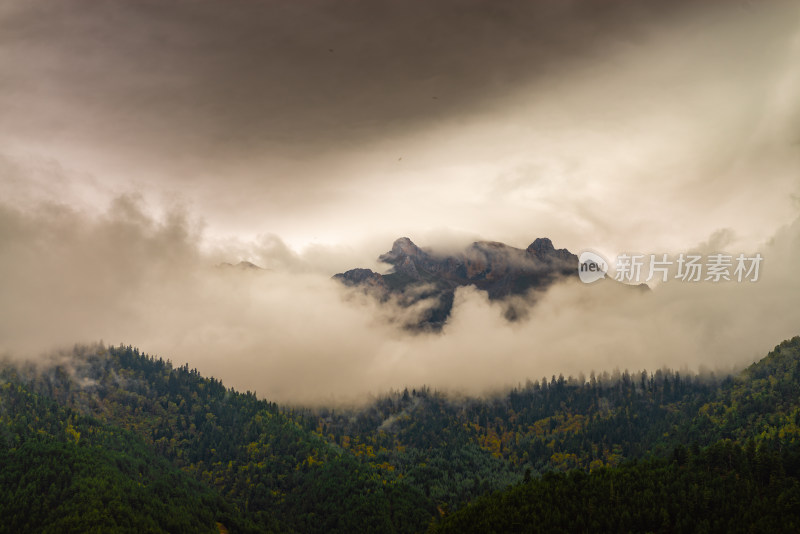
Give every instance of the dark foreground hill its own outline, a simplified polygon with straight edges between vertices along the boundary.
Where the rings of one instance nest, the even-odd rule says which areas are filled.
[[[38,368],[4,365],[0,379],[0,532],[217,532],[261,532],[586,531],[797,531],[800,407],[800,337],[783,343],[761,361],[734,377],[690,376],[671,371],[602,373],[588,378],[556,377],[534,381],[489,398],[452,398],[425,387],[389,393],[360,409],[307,409],[283,407],[225,387],[220,381],[127,347],[82,349]]]
[[[628,462],[617,468],[602,468],[587,474],[582,471],[547,475],[479,499],[431,527],[432,533],[583,532],[690,532],[746,533],[799,532],[800,527],[800,449],[796,445],[776,450],[766,446],[743,446],[730,441],[721,441],[703,450],[676,449],[670,458]]]

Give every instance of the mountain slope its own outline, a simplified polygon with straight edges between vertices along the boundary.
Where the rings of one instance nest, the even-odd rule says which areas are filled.
[[[550,474],[478,500],[431,527],[430,534],[462,533],[551,532],[693,532],[746,533],[797,532],[800,526],[800,450],[797,446],[779,451],[764,447],[748,450],[728,441],[715,444],[702,451],[677,453],[671,460],[657,459],[597,470],[588,475],[578,470],[567,474]]]
[[[780,343],[766,357],[755,363],[723,385],[708,402],[700,408],[687,433],[702,443],[723,438],[742,440],[754,436],[764,440],[800,440],[800,336]]]
[[[454,398],[425,389],[392,393],[355,412],[318,413],[320,424],[330,439],[345,443],[344,437],[358,436],[360,444],[378,450],[377,461],[388,461],[441,504],[454,510],[475,497],[521,480],[526,470],[533,475],[579,469],[586,472],[619,465],[629,459],[669,456],[676,447],[707,446],[728,438],[741,445],[766,443],[775,446],[798,439],[800,404],[798,367],[800,363],[800,337],[782,343],[765,358],[734,377],[693,376],[662,369],[654,373],[607,372],[584,379],[557,377],[535,381],[489,398]]]
[[[129,346],[80,352],[50,368],[18,370],[16,377],[41,394],[112,427],[120,427],[136,434],[152,451],[221,496],[237,517],[262,532],[349,532],[362,530],[388,532],[417,532],[426,525],[434,511],[433,504],[414,488],[373,466],[360,463],[348,453],[312,432],[313,423],[247,392],[243,394],[224,387],[218,380],[205,378],[186,366],[174,369],[169,362],[145,356]]]
[[[361,287],[384,301],[393,295],[401,305],[408,306],[429,298],[433,303],[413,327],[420,328],[439,329],[446,321],[452,308],[455,289],[462,286],[471,285],[486,291],[490,299],[496,300],[515,295],[523,295],[529,291],[544,289],[561,277],[577,276],[578,258],[566,249],[556,249],[548,238],[538,238],[526,249],[520,249],[497,242],[476,241],[460,253],[443,255],[420,248],[406,237],[396,239],[391,250],[377,258],[392,267],[389,273],[383,275],[367,269],[354,269],[333,276],[346,285]],[[506,317],[513,319],[516,312],[510,307]]]
[[[216,492],[193,479],[156,454],[132,433],[83,416],[27,389],[18,383],[6,382],[0,385],[0,502],[1,530],[7,532],[79,532],[92,530],[108,532],[216,532],[217,520],[241,532],[247,525],[230,516],[226,506]]]
[[[800,337],[779,344],[768,356],[734,377],[695,376],[660,369],[654,373],[619,371],[577,378],[554,376],[487,397],[467,398],[441,394],[427,387],[391,392],[360,408],[289,409],[225,387],[217,380],[127,347],[78,350],[39,368],[5,365],[0,378],[0,506],[8,523],[21,531],[41,530],[50,525],[81,530],[212,531],[217,521],[233,532],[421,532],[442,516],[441,528],[469,516],[472,502],[507,489],[514,507],[538,492],[560,494],[600,508],[614,505],[621,514],[598,528],[662,529],[652,521],[666,519],[658,504],[618,490],[620,482],[649,492],[679,491],[675,499],[664,501],[668,530],[680,531],[697,510],[689,505],[697,500],[719,515],[707,530],[724,530],[728,515],[746,524],[754,517],[776,518],[761,508],[768,502],[797,505],[795,483],[800,465],[798,453]],[[553,501],[551,517],[524,516],[524,520],[568,530],[595,524],[552,522],[575,517],[574,503]],[[757,497],[751,505],[735,500],[745,515],[730,515],[714,492],[736,494],[735,479]],[[516,517],[506,510],[500,516]]]
[[[664,457],[597,469],[586,475],[582,469],[566,474],[551,474],[477,500],[431,527],[431,533],[466,532],[740,532],[795,532],[800,530],[800,350],[800,336],[780,344],[763,359],[703,395],[707,400],[699,404],[672,403],[674,433],[660,447],[674,442],[668,461]]]

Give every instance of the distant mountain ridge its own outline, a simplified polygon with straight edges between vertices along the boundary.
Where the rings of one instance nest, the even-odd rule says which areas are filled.
[[[496,300],[515,295],[522,295],[531,290],[542,290],[561,278],[578,276],[578,257],[566,249],[556,249],[549,238],[537,238],[524,250],[498,242],[477,241],[456,254],[439,254],[419,247],[406,237],[401,237],[394,242],[391,250],[378,257],[379,261],[391,265],[391,270],[384,275],[368,269],[358,268],[337,274],[333,278],[349,286],[359,286],[383,300],[395,295],[403,305],[410,305],[428,298],[438,298],[438,304],[431,308],[416,326],[425,329],[440,329],[449,316],[457,287],[472,285],[487,292],[490,299]],[[515,314],[511,311],[507,318],[513,319]]]

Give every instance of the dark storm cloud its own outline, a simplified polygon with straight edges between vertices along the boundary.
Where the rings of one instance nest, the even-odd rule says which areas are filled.
[[[493,2],[465,1],[415,2],[210,2],[101,2],[72,0],[64,2],[18,2],[6,7],[1,18],[6,88],[23,109],[13,109],[15,100],[5,97],[5,111],[27,111],[23,114],[52,128],[52,135],[73,133],[74,110],[83,114],[86,125],[126,142],[157,150],[166,136],[170,149],[200,149],[203,144],[236,152],[266,142],[282,145],[359,142],[381,130],[397,130],[495,104],[519,85],[532,79],[552,77],[572,63],[601,58],[605,47],[620,43],[644,44],[650,26],[680,15],[685,3],[642,2],[632,7],[629,2]],[[35,99],[45,106],[65,106],[53,115],[24,106]]]
[[[569,241],[576,237],[565,212],[579,214],[584,227],[603,218],[582,194],[590,192],[611,209],[646,182],[644,198],[662,194],[659,172],[694,187],[698,177],[717,183],[693,190],[695,198],[714,197],[733,157],[751,150],[755,131],[797,115],[796,103],[774,107],[776,80],[794,61],[791,43],[799,21],[792,3],[573,1],[499,2],[443,0],[434,2],[366,1],[37,1],[6,2],[0,10],[0,150],[15,158],[49,160],[76,175],[67,201],[90,203],[133,191],[195,205],[216,232],[276,233],[297,242],[349,240],[369,227],[392,237],[433,228],[454,229],[524,245],[536,236],[514,230],[523,225]],[[692,204],[673,191],[670,206]],[[704,227],[694,240],[716,229]]]

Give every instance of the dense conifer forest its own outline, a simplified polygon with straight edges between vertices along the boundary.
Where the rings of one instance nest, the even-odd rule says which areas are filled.
[[[669,370],[602,373],[579,378],[558,376],[531,381],[490,397],[474,398],[444,394],[423,386],[388,393],[359,408],[279,406],[248,392],[237,392],[217,380],[130,347],[77,347],[70,355],[39,366],[5,363],[0,374],[0,503],[4,531],[13,532],[661,532],[797,531],[800,524],[800,337],[779,344],[767,357],[734,376],[694,375]]]

